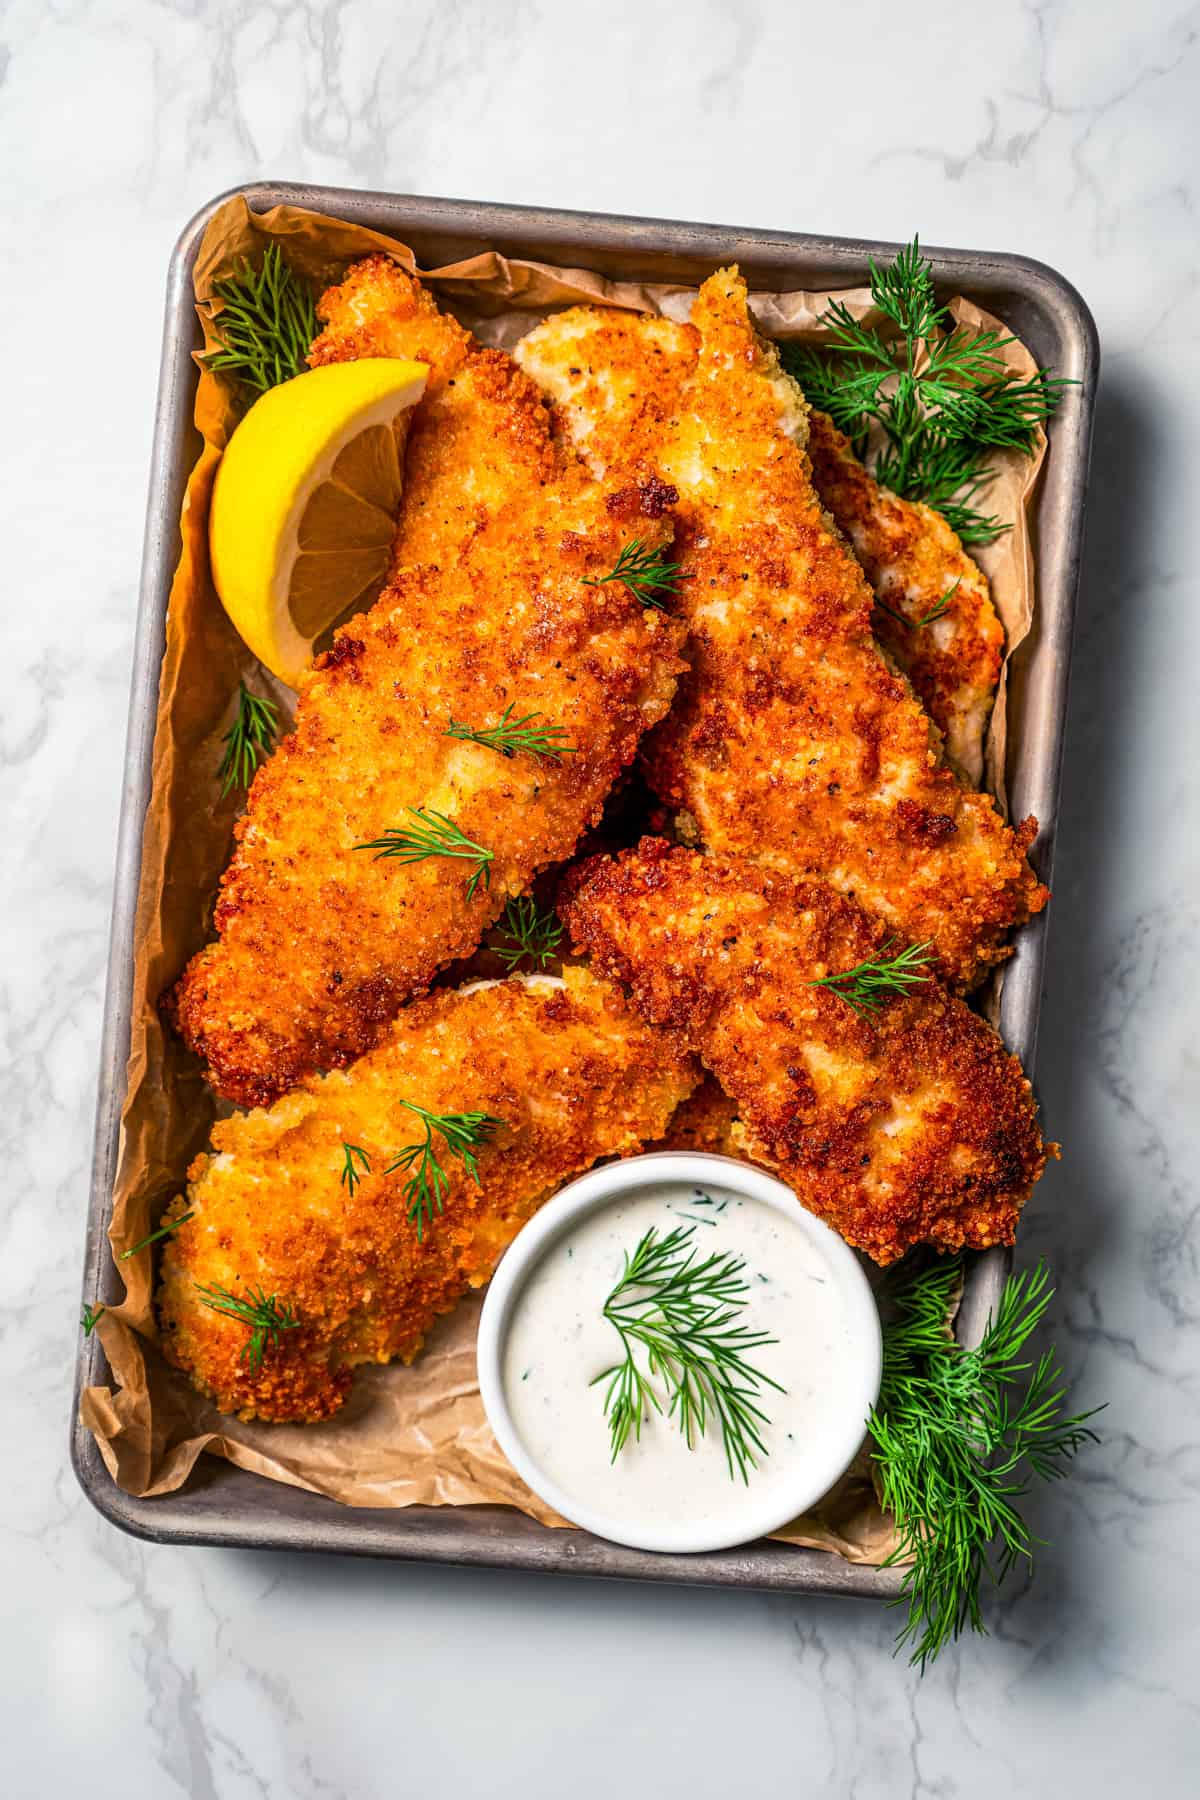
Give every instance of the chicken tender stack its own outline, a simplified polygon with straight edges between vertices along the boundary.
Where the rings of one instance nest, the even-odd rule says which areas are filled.
[[[187,1195],[173,1204],[167,1219],[193,1213],[170,1237],[164,1255],[159,1311],[164,1352],[224,1411],[267,1420],[316,1421],[341,1408],[358,1364],[414,1359],[435,1319],[489,1277],[502,1250],[543,1201],[601,1157],[630,1153],[657,1136],[699,1075],[690,1058],[638,1018],[610,983],[576,967],[561,980],[535,977],[437,993],[405,1009],[379,1047],[348,1071],[309,1080],[273,1106],[216,1125],[210,1152],[193,1163]],[[479,1185],[442,1151],[449,1186],[443,1206],[418,1235],[403,1191],[412,1169],[385,1172],[399,1150],[422,1137],[421,1122],[405,1101],[439,1116],[482,1111],[505,1121],[477,1151]],[[268,1299],[284,1324],[255,1357],[250,1325],[204,1302],[217,1291],[238,1300]],[[359,1152],[345,1178],[348,1144]]]
[[[679,494],[677,555],[683,566],[678,605],[688,624],[690,670],[670,715],[650,738],[643,758],[652,787],[711,851],[742,854],[785,873],[820,876],[888,922],[909,942],[932,940],[940,971],[956,988],[969,989],[1009,953],[1006,936],[1048,898],[1025,859],[1037,823],[1010,830],[989,796],[966,791],[941,759],[940,739],[907,683],[889,668],[871,633],[872,594],[855,559],[818,502],[805,449],[807,410],[801,394],[750,320],[745,284],[727,269],[703,283],[688,327],[585,307],[553,316],[517,347],[517,359],[559,407],[569,433],[596,471],[630,456],[651,461]]]

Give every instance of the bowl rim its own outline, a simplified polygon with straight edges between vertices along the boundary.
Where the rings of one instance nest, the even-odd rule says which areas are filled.
[[[757,1166],[712,1152],[659,1151],[640,1154],[589,1171],[562,1189],[529,1220],[505,1252],[487,1291],[479,1323],[476,1352],[479,1388],[488,1420],[502,1453],[531,1490],[562,1517],[597,1536],[636,1549],[672,1554],[687,1554],[733,1548],[769,1535],[809,1510],[849,1468],[865,1440],[869,1412],[877,1400],[882,1369],[882,1332],[873,1290],[853,1252],[832,1229],[803,1208],[790,1187]],[[701,1517],[670,1524],[615,1517],[566,1493],[528,1450],[513,1421],[503,1382],[503,1352],[509,1321],[531,1274],[557,1239],[584,1219],[638,1190],[682,1181],[721,1186],[766,1204],[791,1218],[825,1257],[837,1280],[857,1367],[851,1384],[851,1402],[859,1395],[862,1407],[848,1406],[846,1426],[822,1443],[821,1453],[798,1465],[794,1481],[773,1481],[769,1494],[755,1494],[753,1483],[737,1492],[744,1502],[723,1516],[723,1523]]]

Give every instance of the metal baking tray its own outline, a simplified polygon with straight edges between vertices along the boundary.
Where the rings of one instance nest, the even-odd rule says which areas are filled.
[[[81,1388],[110,1378],[98,1339],[83,1339],[76,1377],[72,1461],[85,1494],[110,1522],[148,1541],[347,1552],[389,1558],[753,1589],[893,1597],[900,1574],[851,1565],[834,1555],[767,1542],[719,1553],[678,1557],[627,1550],[576,1530],[543,1528],[517,1511],[501,1507],[358,1509],[202,1457],[183,1490],[160,1498],[134,1499],[116,1487],[77,1415]],[[1096,329],[1083,300],[1062,276],[1043,264],[1009,254],[927,249],[941,287],[978,299],[1026,342],[1039,362],[1076,381],[1054,421],[1036,508],[1038,590],[1034,626],[1010,670],[1009,790],[1014,817],[1035,813],[1041,826],[1032,861],[1043,880],[1051,875],[1058,813],[1060,761],[1098,357]],[[84,1281],[85,1295],[120,1298],[105,1239],[123,1103],[131,1008],[132,938],[168,593],[179,550],[180,500],[200,443],[191,420],[199,330],[193,307],[192,272],[203,230],[224,195],[208,204],[183,230],[170,261],[135,650],[103,1029]],[[828,288],[864,283],[868,260],[895,254],[890,243],[263,182],[239,190],[255,211],[286,202],[381,229],[410,244],[424,266],[445,265],[490,246],[511,255],[588,268],[615,277],[696,284],[716,267],[737,260],[752,288]],[[1006,975],[999,1018],[1003,1037],[1033,1073],[1048,913],[1023,928]],[[973,1259],[957,1329],[964,1344],[976,1343],[1011,1262],[1009,1251],[995,1250]]]

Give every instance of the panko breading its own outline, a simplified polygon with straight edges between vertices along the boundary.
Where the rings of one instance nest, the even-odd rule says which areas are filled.
[[[194,1215],[167,1240],[158,1302],[163,1350],[224,1411],[268,1420],[317,1421],[339,1410],[358,1364],[414,1359],[435,1319],[452,1308],[470,1286],[482,1285],[518,1229],[555,1190],[603,1156],[627,1154],[658,1134],[697,1078],[697,1067],[664,1036],[642,1023],[611,985],[584,969],[570,968],[562,981],[533,977],[430,996],[404,1010],[380,1045],[348,1071],[310,1079],[274,1106],[216,1124],[210,1152],[193,1162],[187,1194],[173,1202],[167,1218]],[[384,1172],[398,1150],[423,1137],[420,1122],[401,1102],[408,1099],[439,1115],[480,1110],[503,1119],[506,1126],[477,1150],[479,1186],[443,1150],[440,1159],[450,1180],[443,1210],[418,1237],[402,1191],[411,1171]],[[249,1366],[250,1326],[204,1305],[200,1287],[275,1298],[278,1313],[300,1321],[265,1344],[260,1367]],[[351,1187],[342,1178],[347,1143],[364,1152],[370,1166]]]
[[[392,579],[373,608],[344,627],[302,680],[295,727],[254,779],[214,913],[218,940],[195,956],[167,1001],[168,1011],[220,1094],[244,1106],[267,1103],[311,1072],[339,1068],[371,1047],[390,1018],[446,964],[470,953],[509,895],[524,893],[538,871],[569,856],[650,725],[664,716],[675,692],[683,625],[641,604],[621,584],[584,585],[607,574],[631,538],[656,546],[670,540],[669,493],[660,481],[594,481],[581,462],[551,445],[548,414],[527,378],[496,352],[481,350],[397,268],[372,268],[371,294],[399,295],[380,343],[393,354],[431,358],[430,401],[421,403],[409,442],[419,467],[404,496]],[[410,863],[360,847],[417,825],[414,808],[442,815],[492,860],[436,855]],[[477,729],[495,727],[507,710],[559,729],[569,750],[557,763],[524,751],[512,755],[445,735],[453,720]],[[413,544],[431,561],[411,562]]]
[[[1002,667],[1004,631],[993,605],[987,580],[944,518],[926,505],[900,498],[878,484],[854,454],[848,439],[823,412],[811,412],[808,446],[815,492],[851,545],[877,599],[871,622],[877,640],[906,675],[919,699],[944,735],[947,756],[974,787],[981,783],[983,771],[983,741]]]
[[[807,405],[749,319],[745,286],[735,271],[723,271],[704,282],[687,329],[625,313],[579,308],[548,318],[517,346],[516,358],[555,402],[573,439],[597,472],[626,458],[651,462],[680,494],[675,556],[684,565],[677,606],[688,622],[690,671],[668,718],[650,737],[643,757],[652,787],[712,851],[742,854],[788,873],[820,876],[885,919],[909,942],[932,940],[941,971],[957,988],[970,988],[1009,953],[1005,936],[1048,898],[1025,859],[1037,822],[1010,829],[989,796],[966,791],[940,757],[940,740],[905,680],[890,670],[871,633],[872,595],[860,568],[817,500],[805,451]]]
[[[649,838],[635,852],[583,864],[566,878],[560,912],[577,948],[591,952],[596,967],[627,984],[642,1017],[673,1032],[678,1047],[696,1052],[736,1103],[740,1120],[731,1135],[747,1155],[777,1171],[806,1206],[882,1265],[920,1243],[948,1250],[1012,1242],[1019,1213],[1047,1160],[1028,1081],[987,1024],[932,978],[865,1017],[835,992],[812,983],[881,955],[889,929],[823,883],[775,873],[735,857],[708,857]]]

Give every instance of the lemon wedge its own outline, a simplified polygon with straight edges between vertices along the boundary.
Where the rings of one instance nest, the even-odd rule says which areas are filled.
[[[394,359],[371,359],[318,367],[281,384],[259,397],[233,432],[217,472],[210,514],[210,547],[214,581],[224,607],[245,643],[276,677],[295,688],[321,634],[354,607],[367,604],[386,573],[403,481],[403,444],[411,409],[422,396],[428,371],[424,364]]]

